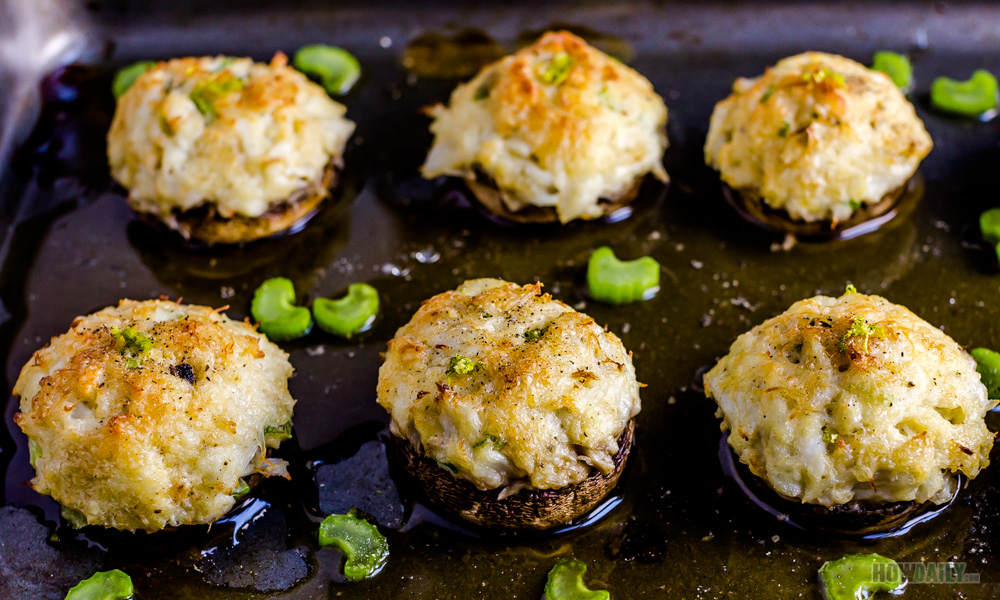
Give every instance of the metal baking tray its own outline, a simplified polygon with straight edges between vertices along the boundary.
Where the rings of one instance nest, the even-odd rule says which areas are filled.
[[[24,484],[31,477],[24,437],[11,422],[16,403],[8,402],[0,445],[0,469],[5,482],[0,512],[0,597],[62,598],[69,586],[99,568],[120,567],[132,575],[139,598],[538,598],[553,562],[573,556],[587,562],[590,586],[609,589],[613,598],[816,598],[818,566],[849,552],[874,551],[911,563],[961,562],[979,583],[909,585],[906,598],[990,598],[1000,595],[999,466],[985,470],[944,514],[901,537],[859,542],[794,529],[756,508],[722,471],[715,406],[698,391],[696,373],[722,355],[736,336],[804,296],[842,291],[846,282],[909,307],[966,346],[1000,347],[1000,273],[968,240],[979,212],[997,204],[998,133],[995,124],[946,118],[928,110],[927,89],[936,74],[965,78],[977,67],[1000,71],[1000,5],[920,2],[812,3],[509,2],[417,5],[401,2],[219,2],[8,0],[0,6],[0,302],[0,342],[7,390],[33,351],[68,328],[72,319],[123,298],[183,297],[186,302],[229,307],[231,317],[246,316],[253,289],[267,277],[287,275],[306,296],[335,295],[353,281],[368,281],[380,290],[384,309],[373,330],[359,341],[341,342],[318,334],[287,345],[297,372],[289,384],[297,400],[294,441],[280,451],[293,465],[293,482],[270,482],[227,521],[209,527],[151,535],[57,528],[59,507]],[[388,501],[390,560],[372,580],[348,585],[337,576],[339,553],[315,548],[315,530],[321,507],[365,498],[337,498],[336,482],[368,477],[392,492],[378,452],[387,417],[374,401],[380,351],[423,300],[472,276],[541,281],[554,296],[582,309],[622,337],[645,384],[633,456],[616,496],[597,522],[554,535],[480,537],[436,516],[399,489],[403,504]],[[114,107],[108,84],[115,68],[139,59],[223,53],[265,59],[316,41],[346,47],[361,60],[364,78],[344,101],[358,128],[348,150],[344,186],[303,232],[238,248],[190,249],[137,221],[108,176],[103,139]],[[655,185],[644,187],[631,217],[616,223],[574,223],[564,227],[509,227],[493,223],[435,184],[421,183],[416,173],[431,139],[421,107],[445,99],[471,61],[512,49],[551,27],[570,27],[647,75],[670,108],[667,193]],[[866,62],[878,48],[912,53],[917,81],[914,101],[936,144],[924,165],[925,195],[911,216],[856,240],[775,250],[776,241],[737,218],[724,204],[717,176],[704,166],[702,149],[709,113],[737,76],[755,76],[778,58],[809,49],[832,51]],[[663,288],[653,300],[617,308],[587,300],[581,270],[591,250],[605,243],[627,256],[652,255],[663,265]]]

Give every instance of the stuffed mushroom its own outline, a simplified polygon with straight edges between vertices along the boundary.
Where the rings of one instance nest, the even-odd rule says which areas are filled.
[[[247,323],[234,321],[212,308],[169,302],[124,300],[118,305],[75,320],[70,331],[53,339],[24,366],[13,391],[21,403],[14,420],[28,437],[35,474],[31,486],[59,502],[68,521],[75,526],[94,525],[117,529],[155,531],[174,526],[212,523],[232,508],[236,499],[248,490],[248,478],[285,474],[284,462],[266,455],[290,435],[293,401],[286,384],[293,371],[286,354]]]
[[[408,471],[435,507],[490,529],[547,529],[580,516],[592,509],[616,485],[631,447],[634,417],[640,410],[639,387],[629,354],[617,337],[598,326],[591,318],[542,293],[540,284],[522,286],[494,279],[478,279],[429,299],[391,341],[378,380],[378,401],[390,414],[394,442]]]
[[[971,480],[988,464],[994,435],[985,424],[985,414],[997,403],[988,399],[973,358],[943,332],[907,310],[880,297],[861,294],[850,289],[839,298],[819,296],[801,301],[737,338],[725,357],[703,378],[706,395],[715,400],[730,447],[744,465],[784,500],[824,508],[819,513],[881,512],[894,518],[920,506],[945,505],[957,493],[960,473]]]
[[[734,200],[742,212],[777,229],[794,232],[828,232],[889,213],[933,144],[913,106],[888,76],[839,55],[809,52],[783,59],[755,79],[737,78],[732,95],[715,105],[704,150],[707,164],[719,171],[722,180],[736,195]]]
[[[128,190],[128,202],[136,212],[162,222],[185,237],[212,243],[244,242],[286,231],[312,215],[336,181],[346,143],[355,125],[345,117],[345,107],[331,99],[321,87],[286,65],[287,58],[279,52],[268,65],[245,58],[216,57],[184,58],[158,63],[145,73],[119,98],[108,138],[108,156],[113,177]]]
[[[448,175],[464,178],[476,198],[492,212],[517,222],[539,222],[596,219],[632,201],[644,176],[649,173],[664,182],[668,179],[661,160],[668,141],[664,132],[668,110],[647,79],[625,65],[595,49],[567,31],[545,33],[537,42],[482,69],[474,79],[455,88],[448,106],[432,106],[434,142],[422,170],[426,178]]]

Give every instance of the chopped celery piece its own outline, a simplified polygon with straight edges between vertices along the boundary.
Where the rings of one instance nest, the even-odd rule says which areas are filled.
[[[819,572],[822,593],[826,600],[845,600],[868,599],[873,592],[897,590],[904,584],[900,567],[894,560],[875,554],[851,554],[834,561],[824,563]]]
[[[293,284],[288,278],[278,277],[265,281],[255,292],[251,307],[252,316],[259,324],[260,331],[275,341],[285,341],[301,337],[309,333],[313,324],[311,312],[308,308],[294,305],[296,297]]]
[[[110,571],[98,572],[71,588],[65,597],[65,600],[125,600],[131,597],[134,593],[132,581],[127,574],[116,569]]]
[[[41,455],[41,449],[35,441],[29,438],[28,440],[29,452],[29,458],[30,464],[32,468],[36,468],[36,464],[37,460]]]
[[[375,526],[359,517],[353,508],[348,514],[337,514],[327,516],[320,525],[318,537],[320,547],[335,546],[342,551],[346,558],[343,574],[351,581],[359,581],[373,576],[379,572],[386,562],[389,552],[388,542]]]
[[[803,79],[810,87],[817,86],[826,82],[827,86],[835,88],[843,88],[845,84],[844,76],[825,67],[819,68],[814,68],[809,72],[803,74]]]
[[[549,573],[545,589],[545,600],[610,600],[610,593],[605,590],[590,590],[583,584],[583,575],[586,570],[586,564],[578,560],[564,560],[556,564]]]
[[[992,208],[982,213],[979,219],[981,234],[985,242],[994,246],[998,262],[1000,262],[1000,208]]]
[[[992,208],[982,213],[979,220],[980,227],[982,236],[985,241],[991,244],[996,244],[1000,243],[1000,208]]]
[[[124,330],[117,327],[112,327],[110,334],[122,347],[122,352],[126,351],[134,355],[144,352],[152,348],[154,344],[154,340],[150,337],[140,332],[133,327],[126,327]]]
[[[494,447],[498,448],[502,448],[507,445],[502,439],[498,437],[491,434],[487,434],[486,436],[472,445],[473,450],[480,448],[490,442]]]
[[[353,55],[344,49],[320,44],[303,46],[294,55],[292,65],[298,70],[306,75],[319,81],[329,94],[342,96],[348,93],[361,76],[361,68],[359,63]]]
[[[241,91],[245,86],[244,82],[227,71],[221,71],[210,79],[197,83],[189,94],[190,98],[194,103],[201,114],[205,116],[207,121],[211,122],[219,117],[219,113],[216,107],[216,102],[233,92]]]
[[[313,315],[320,328],[329,333],[347,338],[368,329],[374,321],[379,309],[379,297],[376,289],[366,283],[354,283],[349,286],[345,297],[335,300],[324,298],[317,298],[313,304]]]
[[[75,509],[64,506],[62,506],[60,511],[63,519],[74,529],[79,529],[88,525],[86,516],[81,512]]]
[[[840,435],[838,434],[826,426],[823,426],[821,430],[822,438],[824,442],[832,444],[836,443]]]
[[[905,93],[909,92],[912,88],[913,84],[913,72],[911,64],[907,56],[897,53],[889,51],[879,51],[874,54],[872,69],[884,73]]]
[[[596,250],[588,260],[587,281],[590,294],[596,300],[613,304],[625,304],[651,298],[659,288],[660,267],[656,260],[648,256],[631,261],[619,261],[610,247],[605,246]]]
[[[998,84],[996,78],[986,70],[976,70],[968,81],[957,81],[944,77],[938,77],[933,81],[931,89],[931,102],[933,106],[943,111],[960,115],[972,117],[978,117],[997,107],[997,98]]]
[[[233,491],[231,495],[234,500],[238,500],[242,498],[248,494],[251,490],[249,485],[244,481],[240,480],[238,485]]]
[[[540,339],[544,336],[546,329],[544,328],[538,328],[532,330],[526,331],[523,335],[524,339],[529,342]]]
[[[839,340],[838,347],[841,352],[846,352],[848,341],[854,338],[861,338],[864,352],[867,353],[869,345],[869,338],[873,337],[880,338],[884,338],[886,334],[883,326],[870,324],[865,317],[856,315],[849,329]]]
[[[290,421],[278,426],[265,426],[264,431],[265,436],[272,436],[277,438],[280,440],[290,439],[292,436],[292,422]]]
[[[483,363],[457,354],[449,359],[449,366],[446,371],[447,377],[456,377],[462,375],[467,375],[476,371],[483,367]]]
[[[988,390],[988,397],[991,399],[1000,399],[1000,354],[992,350],[985,348],[976,348],[971,351],[971,354],[977,363],[977,370],[981,376],[981,380]]]
[[[120,98],[135,82],[140,76],[154,67],[157,63],[154,61],[140,61],[128,66],[124,67],[116,72],[112,84],[112,93],[116,99]]]
[[[540,81],[545,84],[550,85],[561,85],[568,77],[574,63],[573,58],[566,53],[560,52],[555,55],[548,61],[542,65],[537,74]]]

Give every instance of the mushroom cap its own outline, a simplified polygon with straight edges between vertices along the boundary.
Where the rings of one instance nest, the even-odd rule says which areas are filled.
[[[320,204],[329,196],[330,190],[336,185],[338,177],[338,166],[332,161],[327,166],[320,178],[309,183],[283,202],[273,204],[267,212],[257,218],[237,215],[227,218],[221,216],[212,204],[206,204],[174,216],[169,226],[178,232],[186,239],[193,239],[210,244],[232,244],[252,241],[299,229],[318,212]]]
[[[553,207],[532,206],[526,203],[509,200],[512,192],[499,189],[491,178],[480,176],[466,179],[466,184],[476,200],[487,210],[500,219],[516,223],[531,224],[559,223],[559,212]],[[644,179],[638,176],[631,184],[610,198],[600,198],[599,203],[602,216],[611,216],[629,205],[637,195]],[[516,211],[509,210],[508,206],[521,204],[524,206]]]
[[[497,531],[524,530],[546,530],[569,522],[585,515],[597,506],[616,486],[624,469],[634,438],[634,419],[618,438],[619,451],[613,457],[614,469],[608,473],[596,471],[580,482],[556,489],[543,490],[523,488],[512,495],[502,496],[502,489],[480,490],[465,479],[456,477],[437,462],[421,454],[405,439],[393,436],[392,443],[394,454],[402,464],[406,472],[433,507],[447,514],[456,516],[485,529]]]

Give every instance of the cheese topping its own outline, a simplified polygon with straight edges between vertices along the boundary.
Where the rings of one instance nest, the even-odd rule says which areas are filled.
[[[706,394],[717,402],[723,431],[729,431],[729,442],[742,462],[784,496],[827,506],[857,501],[877,503],[904,501],[945,503],[955,491],[957,472],[973,478],[988,464],[994,436],[985,426],[985,415],[992,407],[973,360],[954,340],[905,308],[879,297],[849,292],[839,298],[819,296],[795,303],[791,308],[739,337],[722,360],[704,376]]]
[[[911,104],[888,76],[843,57],[811,51],[781,60],[758,78],[735,80],[732,95],[715,105],[704,150],[707,164],[720,171],[721,179],[733,188],[761,197],[771,208],[785,210],[792,219],[804,221],[844,221],[863,204],[873,204],[907,182],[932,147],[932,141]]]
[[[210,308],[163,301],[122,301],[119,305],[76,319],[70,331],[54,339],[25,365],[13,391],[21,400],[15,421],[38,449],[32,486],[40,493],[49,495],[88,524],[124,529],[154,531],[170,526],[211,523],[231,509],[242,478],[255,473],[282,474],[280,463],[266,459],[265,448],[277,446],[290,420],[294,403],[286,385],[293,370],[285,353],[246,323],[233,321]]]
[[[318,178],[331,160],[338,164],[355,125],[344,117],[345,107],[329,98],[323,89],[289,66],[280,52],[268,65],[245,58],[211,57],[177,59],[161,63],[139,77],[119,100],[108,138],[108,156],[114,178],[129,191],[129,202],[137,211],[154,214],[170,226],[177,214],[209,203],[223,219],[238,215],[257,218]]]
[[[526,485],[536,489],[555,489],[583,481],[595,470],[606,474],[614,470],[613,456],[619,451],[618,439],[640,409],[639,388],[630,357],[617,337],[597,325],[591,318],[540,292],[540,284],[521,286],[493,279],[467,281],[456,290],[442,293],[425,302],[412,319],[394,336],[379,374],[378,401],[392,415],[391,429],[451,472],[485,490],[507,486],[506,494]]]
[[[661,161],[667,142],[664,131],[668,110],[648,80],[627,66],[593,48],[569,32],[549,32],[532,45],[483,69],[474,79],[455,88],[448,107],[439,104],[430,109],[435,140],[422,170],[425,177],[449,175],[475,179],[480,170],[503,192],[506,206],[512,213],[527,206],[554,207],[562,223],[578,218],[593,219],[602,215],[599,198],[612,199],[632,186],[636,179],[650,172],[663,181],[668,180]]]

